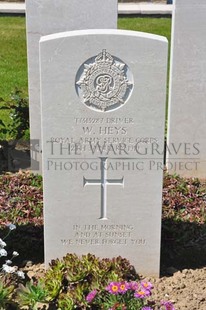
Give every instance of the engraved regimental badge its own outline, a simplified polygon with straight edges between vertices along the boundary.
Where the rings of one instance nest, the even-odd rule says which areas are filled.
[[[83,103],[93,110],[101,112],[105,112],[113,110],[118,108],[124,105],[130,96],[132,92],[133,86],[133,78],[132,74],[127,65],[118,58],[111,55],[104,49],[100,54],[87,60],[79,69],[76,76],[76,90],[78,95]]]

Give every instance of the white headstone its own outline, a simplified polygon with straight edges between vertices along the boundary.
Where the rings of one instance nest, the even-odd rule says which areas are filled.
[[[153,155],[153,151],[157,146],[163,150],[164,143],[165,102],[167,55],[167,39],[158,36],[129,31],[107,30],[93,30],[88,31],[75,31],[43,37],[40,42],[41,60],[42,117],[43,139],[44,210],[45,220],[45,247],[46,265],[52,259],[73,252],[80,254],[91,252],[100,257],[112,257],[120,255],[129,259],[136,267],[138,272],[153,275],[159,275],[162,183],[162,169],[158,169],[156,165],[163,162],[163,153]]]
[[[206,176],[206,96],[206,2],[203,0],[176,0],[174,14],[172,37],[170,84],[168,127],[168,142],[167,165],[169,172],[179,174],[186,177],[194,177],[205,178]]]
[[[41,173],[41,144],[38,148],[39,141],[41,141],[41,126],[40,103],[40,92],[39,69],[39,41],[41,36],[66,31],[84,29],[102,29],[117,28],[117,0],[45,0],[26,0],[27,33],[28,59],[29,87],[30,117],[31,156],[31,169]]]

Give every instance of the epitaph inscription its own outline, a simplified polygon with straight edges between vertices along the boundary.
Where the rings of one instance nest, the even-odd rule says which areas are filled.
[[[133,87],[133,79],[132,74],[129,69],[127,65],[117,58],[108,53],[105,48],[101,53],[95,57],[91,58],[81,66],[77,74],[76,80],[76,88],[77,92],[84,104],[90,108],[101,112],[105,112],[113,110],[125,104],[131,94]]]
[[[138,236],[138,237],[134,234],[135,228],[133,225],[125,224],[112,225],[108,224],[94,224],[96,225],[90,224],[84,225],[74,224],[72,227],[72,233],[69,239],[61,239],[61,245],[64,246],[78,245],[79,246],[87,245],[94,246],[103,246],[107,245],[114,246],[118,245],[125,246],[146,246],[147,240],[142,236]]]

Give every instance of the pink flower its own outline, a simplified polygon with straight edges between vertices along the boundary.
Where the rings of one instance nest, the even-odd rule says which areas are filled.
[[[118,283],[119,288],[119,292],[120,294],[124,294],[128,289],[129,288],[129,284],[126,282],[122,282]]]
[[[143,289],[147,290],[151,290],[153,287],[153,286],[150,282],[142,281],[141,280],[141,285]]]
[[[149,290],[141,289],[139,290],[138,290],[135,292],[134,297],[143,299],[143,298],[147,297],[151,295],[151,292]]]
[[[146,306],[141,309],[142,310],[152,310],[152,308],[147,306]]]
[[[119,292],[119,283],[117,282],[111,282],[106,288],[106,290],[110,293],[114,295],[117,295]]]
[[[165,310],[175,310],[174,305],[169,301],[163,301],[162,300],[161,305],[165,306]]]
[[[88,302],[92,302],[95,297],[97,293],[97,290],[94,290],[90,292],[86,297],[86,301]]]
[[[136,291],[138,288],[138,283],[134,281],[133,281],[129,283],[129,289]]]

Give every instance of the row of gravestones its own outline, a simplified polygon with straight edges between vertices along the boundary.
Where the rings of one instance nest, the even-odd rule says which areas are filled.
[[[43,172],[44,189],[45,243],[45,255],[46,265],[52,258],[61,257],[69,251],[79,254],[91,252],[101,257],[125,256],[134,264],[138,272],[147,275],[159,275],[160,258],[161,204],[163,170],[167,60],[167,40],[162,37],[144,33],[116,30],[117,18],[117,0],[74,0],[70,1],[60,0],[27,0],[27,26],[31,141],[40,141],[39,152],[35,152],[33,168]],[[172,55],[167,154],[167,163],[169,170],[183,175],[205,177],[205,162],[206,148],[203,142],[206,129],[206,118],[204,97],[206,92],[206,62],[205,21],[206,5],[200,0],[176,0],[175,19],[173,25]]]

